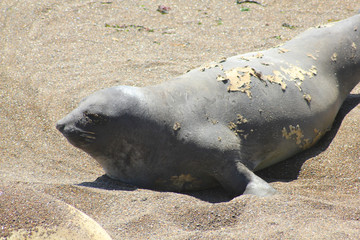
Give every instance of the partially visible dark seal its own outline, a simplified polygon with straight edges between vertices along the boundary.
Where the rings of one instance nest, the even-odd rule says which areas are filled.
[[[273,195],[275,191],[270,185],[252,172],[276,163],[312,146],[329,130],[342,103],[351,90],[360,81],[360,14],[329,26],[310,29],[282,46],[265,51],[236,56],[218,62],[205,65],[173,80],[158,85],[141,88],[122,86],[101,90],[86,98],[80,103],[79,107],[57,123],[57,127],[72,144],[94,157],[102,166],[110,177],[142,187],[174,191],[183,191],[205,189],[219,184],[234,196],[242,194],[253,194],[261,196]]]

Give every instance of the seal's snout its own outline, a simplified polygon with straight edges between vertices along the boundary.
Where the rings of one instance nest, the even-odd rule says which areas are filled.
[[[77,130],[77,129],[73,123],[68,121],[67,117],[64,118],[60,120],[56,123],[56,129],[62,133],[65,137],[69,137],[67,136],[74,134]]]
[[[96,140],[96,134],[93,132],[83,130],[77,127],[70,122],[70,123],[63,120],[60,120],[56,125],[56,127],[72,145],[79,148],[83,148],[92,143]]]
[[[56,129],[62,133],[63,133],[65,128],[65,124],[58,122],[56,125]]]
[[[56,129],[60,132],[66,137],[73,132],[74,129],[73,128],[72,124],[67,121],[66,122],[66,117],[60,120],[56,123]]]
[[[62,133],[62,134],[66,134],[64,133],[68,130],[69,126],[68,116],[66,116],[66,117],[59,120],[56,124],[56,129]]]

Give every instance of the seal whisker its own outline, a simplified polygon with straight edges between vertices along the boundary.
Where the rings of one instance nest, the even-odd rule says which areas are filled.
[[[84,134],[79,134],[80,136],[85,138],[88,139],[96,139],[96,136],[92,136]]]
[[[86,131],[79,129],[80,132],[83,133],[94,135],[96,135],[94,132]]]
[[[90,143],[94,142],[95,139],[85,138],[83,140]]]

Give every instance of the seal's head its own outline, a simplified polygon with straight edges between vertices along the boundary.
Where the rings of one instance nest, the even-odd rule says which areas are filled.
[[[139,104],[139,94],[134,91],[134,88],[122,86],[101,90],[83,99],[77,108],[71,112],[65,117],[57,122],[56,128],[64,135],[71,144],[89,153],[97,149],[101,149],[103,143],[109,143],[109,140],[120,135],[123,128],[128,128],[128,124],[134,116],[133,116]]]

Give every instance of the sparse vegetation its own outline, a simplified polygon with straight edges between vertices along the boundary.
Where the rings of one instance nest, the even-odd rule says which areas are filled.
[[[113,28],[119,31],[120,30],[130,31],[129,30],[130,28],[137,29],[135,30],[141,31],[143,30],[147,32],[154,32],[154,29],[152,29],[139,25],[128,25],[124,24],[120,26],[121,25],[114,24],[116,25],[112,25],[105,23],[105,27]]]
[[[290,29],[294,29],[297,28],[293,25],[291,25],[287,23],[283,23],[282,26]]]

